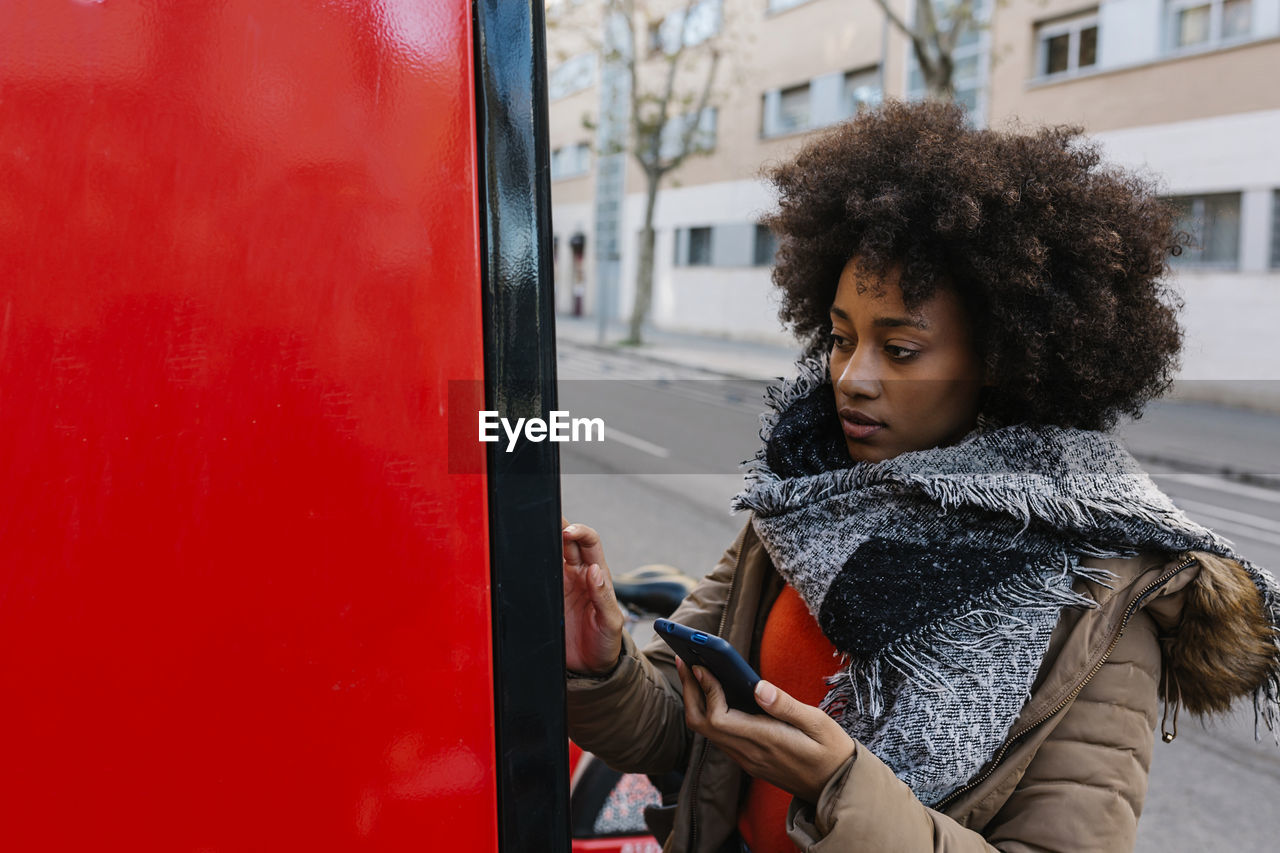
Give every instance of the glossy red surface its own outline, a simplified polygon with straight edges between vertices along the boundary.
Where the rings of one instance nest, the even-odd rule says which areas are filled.
[[[0,842],[4,850],[496,850],[485,477],[448,474],[444,399],[448,380],[482,380],[470,4],[464,0],[212,0],[196,3],[131,0],[13,0],[0,5]],[[484,470],[480,444],[452,448],[476,470]]]
[[[572,853],[661,853],[661,847],[652,836],[627,836],[618,838],[588,840],[576,839],[572,842]]]

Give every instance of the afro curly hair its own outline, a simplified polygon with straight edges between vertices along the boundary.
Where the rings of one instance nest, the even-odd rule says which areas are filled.
[[[876,277],[899,268],[903,302],[910,310],[929,300],[939,287],[954,287],[974,325],[974,338],[993,387],[982,403],[982,415],[993,424],[1029,423],[1106,430],[1123,415],[1139,418],[1146,403],[1168,389],[1177,369],[1183,334],[1176,318],[1183,304],[1165,281],[1169,260],[1190,238],[1176,229],[1176,213],[1152,179],[1103,164],[1097,146],[1082,139],[1083,129],[1071,126],[1043,127],[1028,133],[971,128],[961,107],[946,103],[888,101],[820,135],[791,160],[764,171],[778,191],[778,210],[761,220],[780,240],[772,278],[781,292],[780,317],[814,355],[828,348],[829,312],[843,267],[852,258]]]

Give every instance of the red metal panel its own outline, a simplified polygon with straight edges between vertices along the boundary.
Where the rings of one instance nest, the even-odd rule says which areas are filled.
[[[15,0],[0,5],[0,841],[3,849],[395,849],[483,851],[496,849],[485,478],[447,474],[445,403],[448,380],[483,380],[469,3],[464,0],[212,0],[198,3],[131,0]],[[476,455],[468,469],[484,470],[481,445],[453,450]]]

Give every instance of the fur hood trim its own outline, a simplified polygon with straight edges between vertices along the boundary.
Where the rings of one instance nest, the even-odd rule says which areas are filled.
[[[1239,561],[1203,551],[1189,551],[1185,556],[1197,559],[1200,569],[1182,592],[1182,609],[1176,627],[1161,634],[1166,670],[1162,688],[1164,702],[1184,705],[1190,712],[1202,716],[1227,712],[1238,697],[1254,695],[1257,715],[1280,740],[1280,723],[1275,712],[1275,698],[1280,695],[1280,630],[1276,626],[1274,612],[1277,602],[1267,600],[1249,571]]]

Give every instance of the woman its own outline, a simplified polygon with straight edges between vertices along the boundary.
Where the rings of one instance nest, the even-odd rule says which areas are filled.
[[[1100,167],[1097,153],[1068,128],[1024,134],[970,130],[955,106],[889,103],[833,130],[772,171],[781,202],[768,223],[782,239],[774,276],[783,293],[782,317],[809,346],[797,378],[771,391],[759,452],[734,506],[751,514],[738,539],[671,618],[724,637],[758,668],[761,717],[729,710],[713,676],[684,668],[659,640],[640,653],[623,630],[599,536],[583,524],[564,527],[568,694],[571,737],[618,769],[653,773],[685,770],[665,851],[845,851],[1132,850],[1161,699],[1172,718],[1161,730],[1171,740],[1181,704],[1199,715],[1222,711],[1248,693],[1269,727],[1275,722],[1280,674],[1280,591],[1271,577],[1177,510],[1106,431],[1168,387],[1181,341],[1175,302],[1162,283],[1168,256],[1180,250],[1170,210],[1134,175]]]

